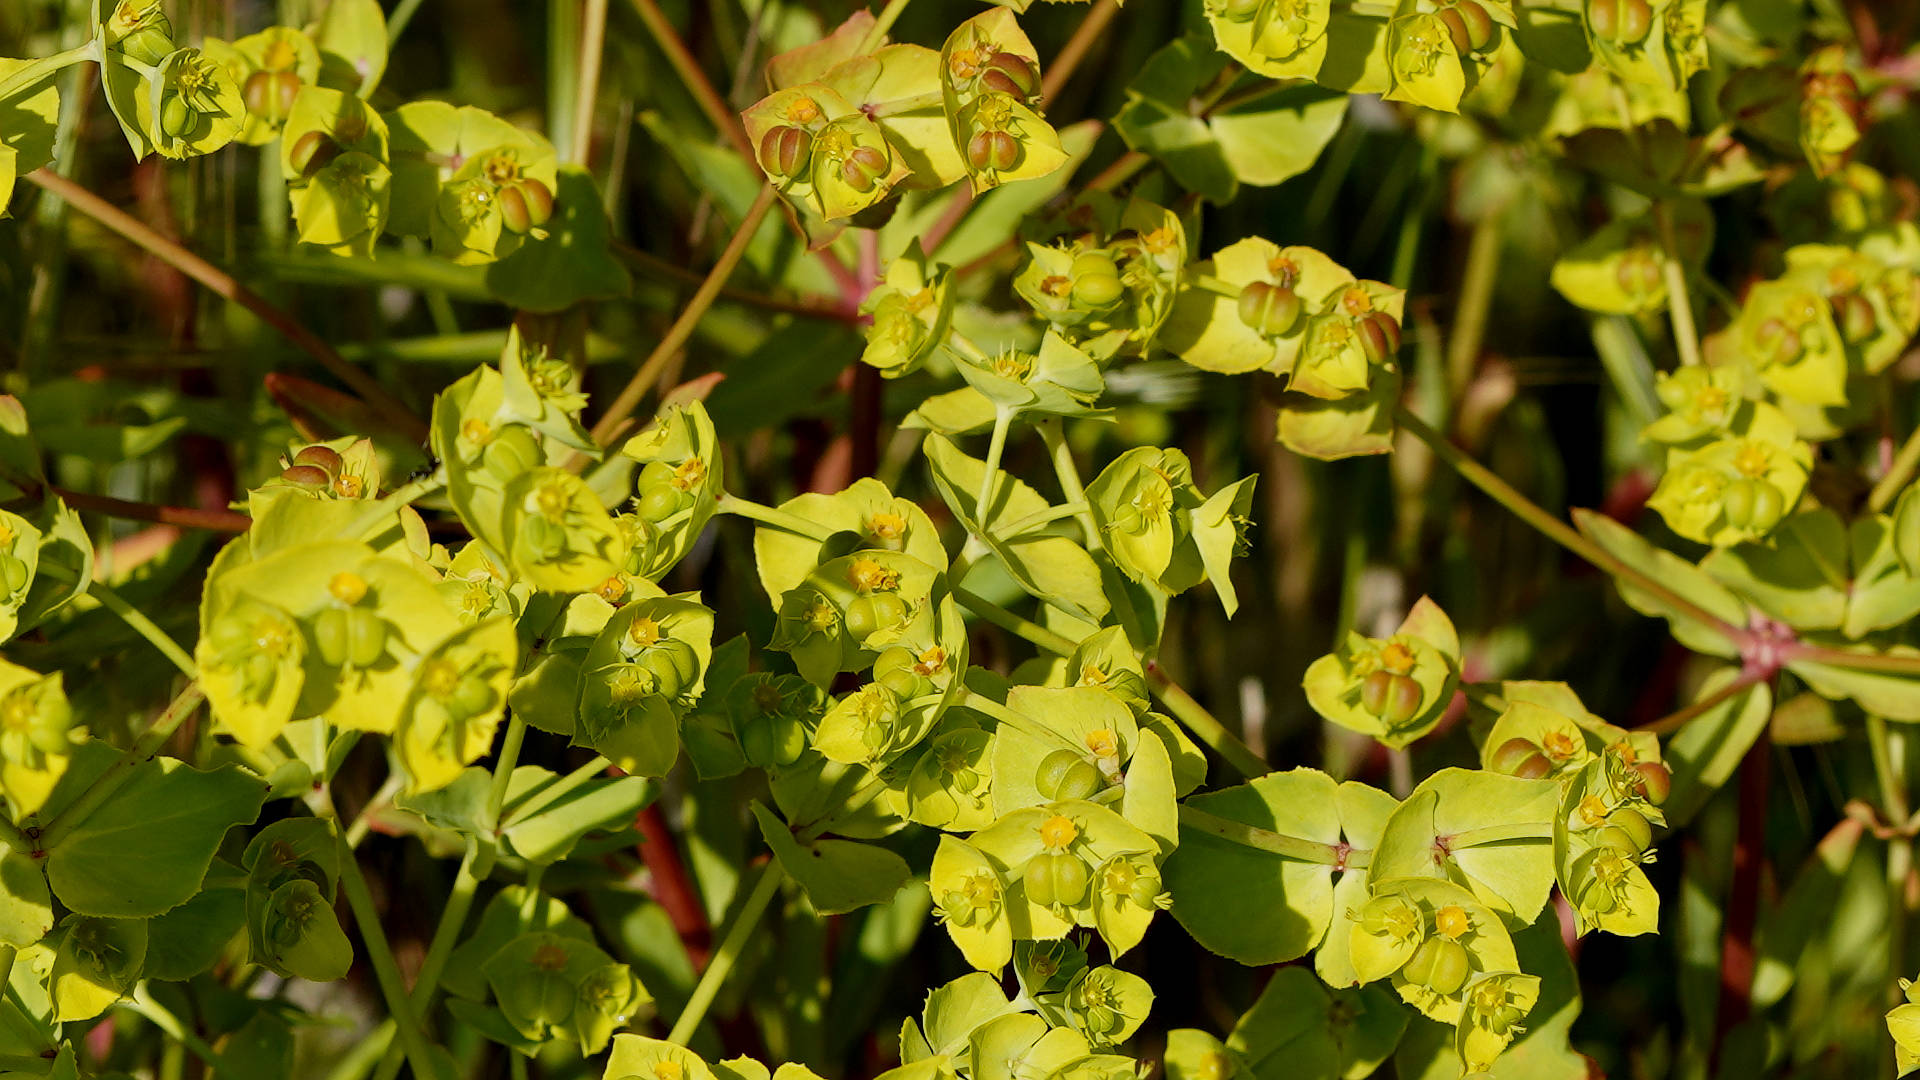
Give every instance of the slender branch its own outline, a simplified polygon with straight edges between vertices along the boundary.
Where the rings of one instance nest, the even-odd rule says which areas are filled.
[[[776,857],[767,862],[741,908],[670,1031],[667,1041],[685,1046],[698,1029],[718,992],[780,887],[785,875]]]
[[[1685,270],[1673,222],[1670,204],[1656,200],[1653,210],[1665,255],[1663,271],[1668,293],[1668,304],[1676,347],[1683,366],[1695,366],[1702,362],[1700,347]]]
[[[705,280],[656,346],[592,429],[592,437],[598,445],[605,446],[611,443],[670,360],[684,345],[745,253],[750,241],[778,197],[772,187],[763,187]],[[633,0],[637,4],[651,2],[647,0]]]
[[[23,178],[65,201],[75,209],[206,287],[212,292],[249,310],[348,386],[408,438],[425,441],[427,425],[367,373],[344,359],[329,345],[286,312],[278,308],[222,270],[83,187],[42,167]]]
[[[408,993],[379,919],[379,915],[353,850],[346,846],[344,835],[336,836],[340,848],[341,884],[358,927],[383,998],[395,1023],[405,1058],[418,1080],[440,1080],[442,1075]]]
[[[493,770],[484,819],[497,836],[501,830],[500,818],[527,729],[527,723],[520,711],[516,710],[509,714],[508,726]]]
[[[1036,428],[1048,452],[1058,482],[1068,503],[1076,507],[1075,512],[1085,534],[1085,546],[1096,551],[1102,548],[1103,540],[1098,524],[1092,514],[1071,448],[1066,442],[1063,421],[1056,416],[1040,421]]]
[[[837,299],[821,296],[792,301],[769,297],[755,291],[723,287],[719,295],[721,299],[804,318],[855,324],[859,318],[858,313],[845,310]],[[705,281],[705,275],[616,239],[612,243],[613,252],[641,272],[675,279],[696,285]]]
[[[981,480],[976,496],[974,511],[975,523],[983,534],[987,531],[987,521],[1005,447],[1006,440],[1014,415],[1013,409],[1003,406],[996,406],[995,419],[992,429]]]
[[[573,162],[583,165],[589,164],[593,113],[599,87],[606,31],[608,0],[585,0],[578,69],[578,78],[571,136],[570,155]]]
[[[1453,849],[1523,840],[1551,840],[1553,835],[1553,823],[1536,821],[1509,823],[1480,827],[1451,834],[1444,838],[1449,848]]]
[[[985,620],[1014,634],[1047,651],[1063,656],[1071,655],[1078,646],[1075,642],[1046,627],[1027,619],[955,584],[951,592],[957,602]]]
[[[45,57],[29,61],[0,82],[0,101],[4,101],[42,81],[49,79],[60,70],[73,64],[99,59],[99,39],[91,36],[88,41],[76,47]]]
[[[753,160],[755,155],[750,139],[734,112],[717,90],[655,0],[630,0],[631,4],[678,77],[718,132],[727,138],[744,157]]]
[[[54,487],[47,488],[76,510],[101,513],[111,517],[226,533],[243,533],[250,527],[252,520],[248,515],[236,511],[153,504],[124,500],[112,497]]]
[[[101,581],[93,581],[86,591],[159,651],[190,679],[198,679],[198,668],[191,655],[142,612]]]
[[[1352,848],[1343,844],[1332,844],[1281,834],[1208,813],[1188,804],[1179,806],[1179,822],[1182,827],[1209,834],[1232,843],[1304,862],[1349,869],[1365,868],[1370,860],[1371,850]]]
[[[1631,581],[1634,586],[1658,598],[1662,604],[1737,643],[1745,639],[1745,633],[1627,563],[1531,501],[1488,468],[1469,457],[1402,405],[1396,407],[1395,418],[1400,427],[1426,444],[1466,480],[1552,540],[1611,575]],[[1914,663],[1920,668],[1920,657]]]
[[[881,13],[863,37],[859,46],[855,51],[856,55],[869,53],[880,47],[885,42],[887,33],[911,0],[889,0]]]
[[[717,502],[716,509],[718,513],[735,515],[800,536],[823,542],[830,537],[831,532],[823,526],[790,513],[728,493],[722,495]]]
[[[212,1076],[232,1078],[239,1076],[216,1051],[149,994],[144,982],[135,987],[134,994],[122,1005],[151,1022],[171,1039],[184,1046],[205,1064]]]
[[[1054,58],[1043,75],[1041,95],[1043,101],[1051,101],[1069,81],[1094,44],[1119,11],[1119,0],[1097,0],[1080,22],[1073,35]]]
[[[460,936],[471,908],[479,882],[490,872],[494,858],[491,847],[477,838],[470,838],[438,923],[409,994],[416,1015],[428,1016],[446,964]],[[395,1080],[406,1056],[392,1038],[396,1029],[389,1024],[382,1027],[386,1046],[373,1076],[377,1080]],[[376,1032],[373,1038],[381,1038],[381,1032]]]
[[[68,832],[85,821],[92,812],[130,779],[135,768],[153,757],[165,742],[206,698],[198,681],[191,683],[178,694],[151,726],[137,738],[133,746],[103,772],[76,798],[41,827],[37,836],[36,858],[55,847]]]
[[[1897,675],[1920,676],[1920,655],[1897,655],[1855,651],[1795,643],[1783,647],[1784,660],[1789,664],[1795,661],[1807,661],[1855,670]]]
[[[1146,660],[1144,666],[1149,687],[1162,704],[1197,738],[1220,755],[1244,777],[1253,778],[1270,773],[1271,767],[1264,758],[1228,729],[1181,686],[1170,678],[1155,660]]]
[[[1449,387],[1456,398],[1470,382],[1481,354],[1488,317],[1499,268],[1502,234],[1500,214],[1490,212],[1482,216],[1474,225],[1453,323],[1447,340],[1447,367]]]
[[[1901,446],[1888,471],[1873,487],[1868,497],[1868,509],[1877,514],[1886,511],[1913,478],[1916,468],[1920,468],[1920,425],[1916,427]]]
[[[1762,671],[1746,669],[1737,677],[1711,694],[1667,715],[1640,726],[1636,730],[1662,735],[1670,734],[1677,731],[1689,722],[1713,709],[1768,677]]]

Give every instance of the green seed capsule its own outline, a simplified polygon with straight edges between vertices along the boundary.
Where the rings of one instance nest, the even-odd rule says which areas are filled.
[[[311,626],[311,633],[316,653],[325,664],[332,667],[343,667],[349,659],[352,639],[349,624],[349,611],[342,608],[329,608],[316,615]]]
[[[1266,337],[1279,337],[1291,331],[1298,321],[1302,310],[1302,305],[1296,293],[1290,287],[1266,282],[1253,282],[1244,286],[1237,304],[1238,317],[1243,324]]]
[[[1432,937],[1422,942],[1400,971],[1407,981],[1424,986],[1441,995],[1452,995],[1463,986],[1470,972],[1470,958],[1465,948],[1458,942],[1442,937]]]
[[[523,177],[511,185],[525,203],[531,225],[536,228],[543,226],[551,220],[555,203],[554,194],[545,183],[535,178]]]
[[[1751,480],[1754,490],[1754,499],[1750,522],[1751,527],[1762,532],[1770,530],[1778,523],[1785,511],[1784,497],[1777,487],[1759,480]]]
[[[1606,828],[1620,830],[1632,843],[1631,853],[1637,854],[1646,850],[1652,843],[1652,826],[1644,815],[1630,807],[1620,807],[1608,816]]]
[[[669,638],[648,649],[637,662],[657,679],[658,692],[664,696],[677,696],[692,684],[698,673],[698,656],[689,643]]]
[[[1877,329],[1877,317],[1871,304],[1867,299],[1856,293],[1833,296],[1831,301],[1842,335],[1848,343],[1857,344],[1873,336]]]
[[[182,96],[175,94],[167,97],[163,103],[160,114],[160,125],[163,132],[169,136],[176,138],[183,138],[193,131],[199,120],[198,113],[190,107]]]
[[[1023,875],[1028,899],[1046,906],[1076,906],[1086,898],[1091,876],[1087,866],[1079,857],[1063,852],[1048,852],[1034,857],[1029,863]]]
[[[530,430],[519,426],[509,426],[498,430],[483,452],[482,461],[485,469],[494,479],[504,484],[544,462],[544,456],[536,438]]]
[[[1161,889],[1161,881],[1157,878],[1141,874],[1132,881],[1127,890],[1128,900],[1143,910],[1151,910],[1158,905],[1155,904]]]
[[[0,552],[0,581],[4,581],[8,596],[17,593],[27,585],[30,577],[28,566],[24,561],[10,554]]]
[[[1722,492],[1721,501],[1722,513],[1728,523],[1738,527],[1747,527],[1753,520],[1756,497],[1756,485],[1752,480],[1742,479],[1732,483]]]
[[[681,511],[691,500],[686,494],[671,487],[663,487],[641,493],[636,503],[636,513],[646,521],[657,524]]]
[[[1619,24],[1618,0],[1588,0],[1587,11],[1588,23],[1595,37],[1609,41],[1615,40]]]
[[[1597,915],[1605,915],[1613,911],[1618,906],[1618,900],[1612,889],[1596,877],[1587,883],[1578,900],[1581,911]]]
[[[264,71],[257,71],[248,76],[242,86],[242,101],[248,113],[266,117],[270,106],[271,84],[271,74]]]
[[[388,634],[386,622],[374,612],[366,608],[356,607],[346,610],[347,620],[347,659],[355,667],[364,668],[373,666],[384,656]]]
[[[1251,21],[1257,14],[1264,0],[1225,0],[1221,10],[1223,17],[1230,21],[1239,22]]]
[[[1434,13],[1447,29],[1455,51],[1463,55],[1472,51],[1472,47],[1467,24],[1458,6],[1442,7]]]
[[[544,561],[558,558],[566,549],[566,536],[564,528],[542,516],[530,515],[522,522],[521,537],[527,550],[535,559]]]
[[[453,697],[447,704],[450,710],[465,718],[480,716],[492,710],[498,704],[498,695],[486,679],[475,673],[470,672],[460,678],[455,687]]]
[[[864,640],[869,634],[896,626],[907,618],[908,604],[896,594],[883,592],[857,598],[848,605],[845,617],[846,631],[857,641]]]

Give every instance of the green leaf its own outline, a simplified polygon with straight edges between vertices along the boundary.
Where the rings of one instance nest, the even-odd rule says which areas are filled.
[[[1571,513],[1579,530],[1606,551],[1706,612],[1737,628],[1748,626],[1748,608],[1730,591],[1701,570],[1649,542],[1606,516],[1576,507]],[[1713,627],[1683,613],[1625,579],[1616,578],[1616,584],[1628,605],[1645,615],[1668,619],[1676,639],[1696,652],[1730,658],[1737,656],[1737,648]]]
[[[476,766],[464,769],[454,781],[444,787],[427,791],[399,794],[394,801],[394,806],[420,816],[430,825],[466,836],[480,836],[491,829],[492,823],[485,820],[492,775],[489,770]]]
[[[149,920],[149,941],[144,972],[149,979],[185,981],[212,969],[246,925],[246,892],[241,886],[244,880],[235,868],[215,860],[201,891],[183,904]]]
[[[1391,1055],[1407,1026],[1408,1014],[1385,989],[1374,985],[1352,990],[1330,990],[1303,967],[1295,966],[1279,969],[1250,1009],[1238,1019],[1225,1045],[1242,1057],[1256,1080],[1336,1080],[1349,1076],[1368,1076]]]
[[[1546,780],[1530,780],[1482,771],[1451,768],[1438,771],[1421,783],[1387,822],[1367,875],[1373,883],[1408,877],[1438,877],[1470,888],[1477,898],[1516,926],[1529,924],[1538,916],[1554,883],[1553,822],[1560,804],[1559,784]],[[1498,838],[1472,843],[1465,838],[1480,829],[1503,829]]]
[[[593,780],[557,797],[546,792],[559,778],[551,772],[535,765],[516,768],[509,786],[502,834],[513,853],[533,863],[546,864],[565,858],[583,835],[597,830],[616,831],[631,827],[636,814],[651,802],[657,791],[656,785],[643,778],[631,776]]]
[[[1770,537],[1716,550],[1701,561],[1701,568],[1773,617],[1801,630],[1837,630],[1846,619],[1850,593],[1848,528],[1832,510],[1823,507],[1785,518]]]
[[[204,772],[164,756],[140,763],[114,795],[77,824],[49,853],[46,873],[54,895],[71,910],[83,914],[127,918],[157,915],[182,904],[197,891],[220,842],[229,827],[254,822],[267,794],[267,786],[234,766]]]
[[[815,910],[822,915],[838,914],[889,900],[913,876],[909,865],[898,855],[881,847],[851,841],[827,839],[803,846],[773,812],[755,801],[753,810],[763,835],[786,872],[805,890]]]
[[[1308,862],[1245,846],[1183,824],[1179,844],[1164,866],[1164,885],[1173,896],[1172,915],[1208,950],[1250,966],[1277,963],[1303,956],[1320,943],[1334,915],[1334,867],[1329,863]],[[1305,768],[1266,775],[1242,786],[1191,796],[1185,804],[1213,815],[1274,833],[1329,845],[1341,842],[1343,829],[1337,784],[1324,773]]]
[[[39,863],[27,854],[9,849],[0,859],[0,943],[20,948],[35,943],[53,929],[54,921],[47,881]]]

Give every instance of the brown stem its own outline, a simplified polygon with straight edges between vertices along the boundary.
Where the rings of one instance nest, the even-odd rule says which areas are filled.
[[[647,358],[616,397],[591,431],[597,445],[605,446],[611,443],[670,360],[685,344],[739,262],[777,196],[772,187],[763,187],[705,280]]]
[[[28,180],[135,245],[175,267],[217,295],[246,308],[333,374],[412,438],[425,440],[427,425],[369,375],[346,360],[301,323],[242,284],[232,276],[79,185],[42,167],[26,175]]]
[[[144,503],[53,487],[53,492],[74,509],[105,514],[112,517],[227,533],[244,533],[253,521],[248,515],[230,510],[206,509]]]
[[[1088,11],[1070,39],[1057,55],[1043,76],[1041,93],[1043,101],[1051,101],[1070,79],[1093,45],[1119,11],[1119,0],[1098,0]]]
[[[753,291],[722,287],[719,298],[771,311],[806,318],[842,322],[856,322],[860,316],[844,309],[837,298],[815,295],[796,300],[784,300],[763,295]],[[697,285],[704,280],[704,275],[672,261],[639,249],[623,241],[614,240],[613,253],[641,272]]]
[[[632,6],[688,91],[716,129],[730,141],[741,154],[751,160],[755,157],[749,137],[732,109],[721,96],[655,0],[631,0]]]
[[[1756,671],[1746,671],[1715,692],[1700,700],[1660,718],[1640,726],[1636,730],[1663,735],[1677,731],[1688,722],[1709,711],[1766,678],[1769,674]]]
[[[666,911],[687,952],[691,964],[696,971],[704,968],[712,943],[712,929],[658,803],[654,803],[639,812],[635,825],[643,838],[640,853],[652,877],[652,894]]]

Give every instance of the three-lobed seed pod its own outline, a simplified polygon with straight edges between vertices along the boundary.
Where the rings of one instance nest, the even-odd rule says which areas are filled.
[[[275,124],[285,121],[302,84],[296,72],[284,71],[257,71],[248,76],[242,87],[243,102],[250,114],[262,117]]]
[[[1035,777],[1035,789],[1046,799],[1057,801],[1085,799],[1095,794],[1105,786],[1104,779],[1096,766],[1071,749],[1062,748],[1054,751],[1042,760]]]
[[[989,58],[978,77],[978,86],[985,91],[1001,93],[1023,102],[1032,100],[1041,90],[1040,74],[1034,64],[1025,57],[1005,51],[997,51]]]
[[[1595,36],[1620,47],[1635,46],[1646,40],[1652,28],[1653,13],[1649,0],[1588,0],[1587,12],[1588,24]]]
[[[1379,311],[1369,311],[1356,319],[1356,329],[1368,361],[1376,365],[1383,364],[1397,354],[1401,345],[1401,327],[1398,321],[1389,314]]]
[[[297,175],[303,178],[310,178],[332,163],[344,150],[343,145],[332,136],[317,129],[301,135],[293,144],[289,151],[289,161]]]
[[[1362,708],[1383,720],[1390,726],[1395,727],[1408,723],[1419,714],[1424,694],[1417,681],[1409,675],[1378,670],[1371,673],[1362,680],[1360,691]]]
[[[1401,975],[1409,982],[1424,986],[1440,995],[1452,995],[1463,986],[1470,972],[1470,958],[1465,947],[1458,942],[1444,937],[1431,937],[1423,941],[1401,969]]]
[[[839,166],[840,178],[847,186],[858,192],[864,193],[872,191],[892,167],[886,151],[872,146],[858,146],[848,153]]]
[[[1462,54],[1487,51],[1495,42],[1496,25],[1484,7],[1475,0],[1456,0],[1458,2],[1439,8],[1435,13],[1446,27],[1457,51]]]
[[[1785,511],[1785,500],[1778,488],[1762,480],[1754,478],[1741,478],[1730,483],[1722,494],[1722,513],[1728,523],[1740,528],[1748,528],[1761,532],[1769,531],[1779,522]]]
[[[1091,309],[1102,309],[1110,307],[1119,301],[1125,290],[1118,266],[1111,256],[1102,251],[1092,251],[1076,256],[1068,273],[1072,281],[1071,296],[1076,304]]]
[[[339,476],[345,462],[339,453],[323,445],[315,444],[304,448],[295,454],[291,462],[282,472],[281,479],[300,487],[312,490],[324,490],[332,486]]]
[[[1302,304],[1296,292],[1288,285],[1256,281],[1243,286],[1237,305],[1237,313],[1241,322],[1266,338],[1279,337],[1289,332],[1298,322],[1302,309]]]
[[[512,232],[523,235],[546,224],[551,219],[554,208],[554,195],[544,182],[534,178],[524,177],[502,184],[496,195],[496,201],[504,226]]]
[[[1084,861],[1077,856],[1064,852],[1045,852],[1032,858],[1023,874],[1028,899],[1044,906],[1074,906],[1083,902],[1087,895],[1091,874]]]
[[[366,668],[375,665],[385,655],[388,630],[386,622],[374,611],[363,606],[327,608],[314,617],[312,635],[317,655],[330,667]]]
[[[1552,770],[1552,763],[1537,744],[1528,739],[1516,737],[1508,740],[1497,747],[1489,760],[1489,766],[1493,771],[1526,779],[1539,779],[1548,776]]]
[[[967,147],[967,160],[975,171],[1008,171],[1018,167],[1022,157],[1023,150],[1019,141],[1013,134],[1004,130],[984,130],[976,133],[969,139]]]
[[[803,175],[809,166],[813,145],[813,136],[805,129],[792,125],[779,125],[769,129],[762,137],[758,155],[760,163],[769,174],[784,179],[790,179]]]
[[[846,631],[858,642],[875,632],[894,627],[906,621],[909,614],[909,604],[895,592],[877,592],[856,598],[847,605],[843,618]]]

